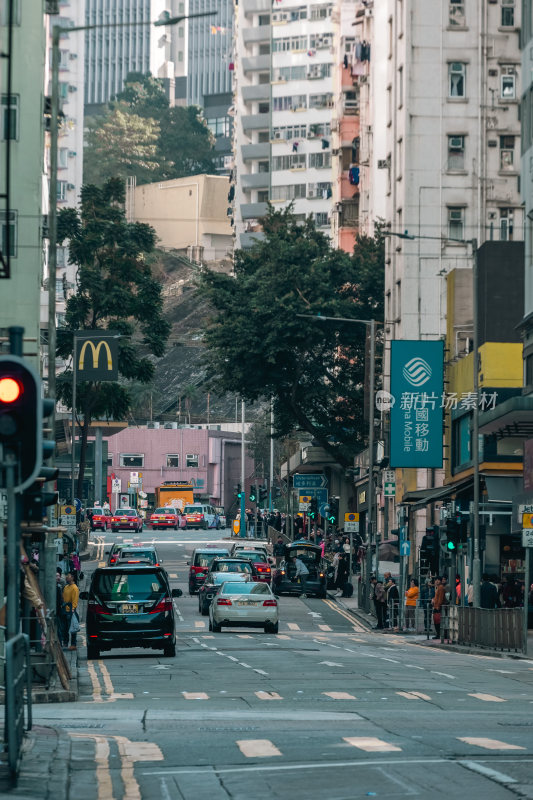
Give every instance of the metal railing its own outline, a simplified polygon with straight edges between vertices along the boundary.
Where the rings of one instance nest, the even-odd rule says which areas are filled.
[[[7,746],[8,766],[13,776],[18,771],[20,752],[25,731],[31,730],[32,725],[30,650],[30,644],[29,637],[25,634],[20,633],[4,642],[4,682],[2,687],[5,699],[5,711],[4,740]],[[27,710],[25,715],[25,704]]]
[[[453,623],[452,628],[458,644],[472,644],[477,646],[500,650],[522,652],[524,648],[523,620],[525,611],[521,608],[513,608],[487,609],[468,607],[450,607],[450,613]]]

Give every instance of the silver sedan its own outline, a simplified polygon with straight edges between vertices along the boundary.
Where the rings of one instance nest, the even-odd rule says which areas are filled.
[[[266,633],[277,633],[279,620],[278,603],[268,584],[259,582],[240,582],[226,581],[212,600],[209,611],[209,629],[214,632],[220,632],[223,626],[228,627],[262,627]]]

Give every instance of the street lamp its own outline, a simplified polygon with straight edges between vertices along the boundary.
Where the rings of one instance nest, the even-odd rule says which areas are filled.
[[[187,19],[217,15],[217,10],[172,17],[166,12],[159,20],[85,25],[71,27],[53,26],[52,33],[51,78],[50,158],[49,206],[48,223],[49,230],[48,285],[48,396],[54,398],[56,393],[56,295],[55,290],[57,270],[57,183],[58,161],[58,126],[59,104],[59,48],[61,34],[80,31],[148,26],[160,26],[175,25]],[[55,425],[55,412],[51,426]]]
[[[297,317],[312,319],[325,322],[331,321],[335,322],[363,324],[368,327],[370,332],[369,377],[369,415],[368,438],[369,459],[368,476],[368,504],[366,526],[366,534],[367,544],[365,560],[365,610],[370,613],[370,579],[372,568],[372,553],[371,548],[373,536],[372,522],[374,481],[373,477],[374,459],[374,425],[375,361],[375,333],[376,319],[367,320],[338,317],[323,316],[319,314],[296,314]]]

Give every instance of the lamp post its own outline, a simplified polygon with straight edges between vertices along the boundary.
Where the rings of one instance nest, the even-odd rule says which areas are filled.
[[[54,25],[52,31],[50,125],[50,168],[48,225],[49,229],[48,282],[48,396],[54,398],[56,394],[56,309],[56,294],[55,290],[57,271],[57,191],[58,149],[59,81],[59,56],[60,36],[65,33],[69,34],[79,31],[97,30],[114,28],[118,29],[153,25],[157,27],[175,25],[187,19],[217,15],[217,10],[172,17],[166,11],[159,20],[85,25],[69,27]],[[56,424],[53,418],[52,427]]]
[[[338,317],[323,316],[319,314],[312,315],[304,314],[296,314],[297,317],[312,319],[325,322],[335,322],[363,324],[369,329],[370,337],[369,370],[369,404],[368,437],[369,462],[368,469],[368,503],[366,525],[366,534],[367,544],[365,560],[365,611],[370,612],[370,579],[372,568],[373,518],[374,482],[373,476],[374,460],[374,431],[375,377],[375,333],[376,319],[367,320]]]

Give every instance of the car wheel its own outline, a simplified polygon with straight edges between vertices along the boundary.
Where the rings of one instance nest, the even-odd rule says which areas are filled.
[[[204,616],[208,616],[209,612],[209,608],[202,604],[201,609],[201,615]]]
[[[199,593],[198,602],[198,610],[200,614],[202,611],[202,604],[200,596],[200,594]]]
[[[211,628],[212,632],[217,633],[221,632],[222,628],[222,625],[214,622],[213,620],[212,626]]]
[[[327,592],[325,588],[323,588],[317,593],[317,597],[321,599],[325,599],[327,596]]]
[[[195,588],[189,585],[189,594],[190,596],[194,596],[195,592]]]
[[[210,529],[209,528],[209,523],[206,521],[203,526],[204,530]]]
[[[117,528],[113,527],[112,526],[111,530],[116,533],[118,530]]]
[[[175,657],[176,655],[176,645],[175,643],[171,643],[169,644],[165,644],[164,649],[163,647],[164,655],[164,656],[171,657]]]
[[[98,647],[94,645],[89,644],[87,647],[87,659],[90,660],[95,660],[99,659],[100,655],[100,651]]]

